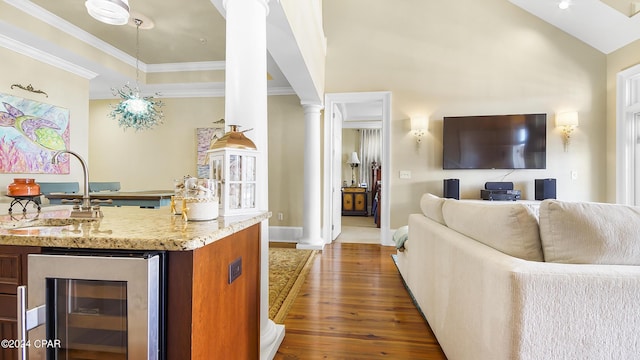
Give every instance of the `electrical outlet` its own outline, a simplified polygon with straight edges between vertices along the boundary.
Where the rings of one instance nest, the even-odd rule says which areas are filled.
[[[405,170],[401,170],[399,173],[399,178],[402,179],[411,179],[411,171]]]
[[[242,257],[240,257],[229,264],[228,271],[229,275],[228,284],[230,284],[242,274]]]
[[[576,180],[578,179],[578,175],[577,171],[573,170],[572,172],[571,170],[571,178],[572,180]]]

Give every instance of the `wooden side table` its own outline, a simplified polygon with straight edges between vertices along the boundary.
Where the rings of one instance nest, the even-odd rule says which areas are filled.
[[[366,188],[350,187],[344,187],[342,190],[342,216],[368,216],[368,209],[367,211],[368,203],[369,193]]]

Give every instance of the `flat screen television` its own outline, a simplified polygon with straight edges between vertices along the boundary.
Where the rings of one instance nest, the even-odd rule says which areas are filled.
[[[546,114],[520,114],[513,115],[471,116],[444,117],[443,132],[443,169],[546,169]]]

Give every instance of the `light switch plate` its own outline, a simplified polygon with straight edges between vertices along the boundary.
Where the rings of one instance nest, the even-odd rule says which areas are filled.
[[[401,170],[399,173],[400,180],[401,179],[411,179],[411,171],[405,170]]]

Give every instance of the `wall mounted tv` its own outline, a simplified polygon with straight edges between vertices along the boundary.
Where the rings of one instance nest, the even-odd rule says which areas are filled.
[[[443,132],[443,169],[546,169],[546,114],[520,114],[513,115],[473,116],[444,117]]]

